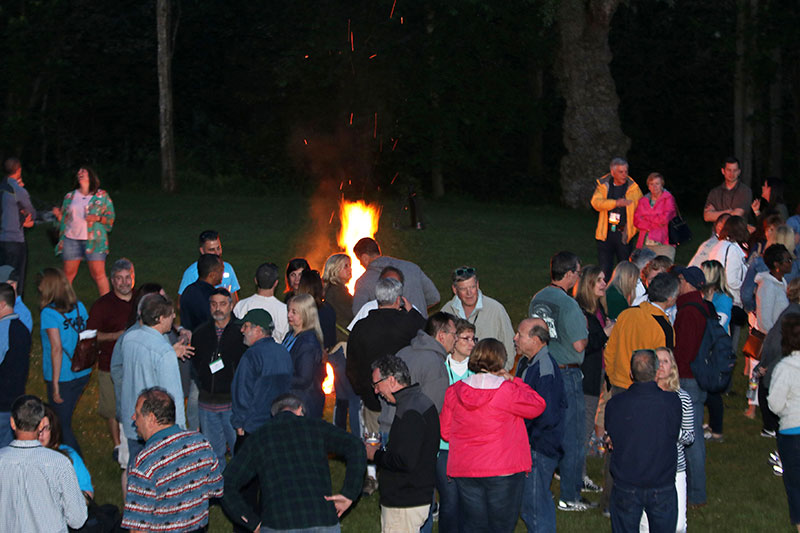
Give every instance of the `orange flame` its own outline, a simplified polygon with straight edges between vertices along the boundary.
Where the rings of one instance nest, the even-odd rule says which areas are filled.
[[[322,387],[324,394],[328,395],[332,393],[334,389],[334,372],[331,364],[326,362],[326,376],[322,384]]]
[[[380,206],[370,206],[362,200],[351,202],[343,200],[340,204],[341,229],[338,238],[338,243],[351,259],[352,277],[347,286],[348,292],[353,293],[356,280],[363,274],[365,270],[353,253],[353,247],[361,238],[368,237],[372,238],[377,231],[381,210]]]

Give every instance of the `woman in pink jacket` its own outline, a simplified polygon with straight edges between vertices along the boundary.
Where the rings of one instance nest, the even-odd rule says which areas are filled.
[[[637,248],[647,247],[658,255],[664,255],[674,261],[676,249],[669,242],[668,227],[669,221],[677,215],[677,209],[675,199],[664,187],[664,178],[659,172],[650,173],[647,179],[647,186],[650,192],[641,198],[634,213],[634,224],[638,231]]]
[[[454,478],[459,491],[460,529],[475,532],[510,532],[514,530],[519,515],[525,474],[531,470],[531,453],[524,420],[538,417],[545,410],[545,400],[520,379],[514,378],[505,370],[506,351],[502,343],[489,337],[478,342],[470,355],[468,369],[476,373],[448,387],[440,416],[441,436],[450,446],[447,470],[448,477]]]

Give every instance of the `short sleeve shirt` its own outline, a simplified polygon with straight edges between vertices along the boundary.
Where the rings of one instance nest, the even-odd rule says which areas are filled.
[[[223,278],[222,282],[216,288],[224,288],[232,294],[240,290],[240,285],[234,270],[232,266],[227,262],[223,262],[224,267]],[[198,280],[199,274],[197,268],[197,262],[193,262],[185,271],[179,286],[178,295],[183,294],[186,287]]]
[[[87,328],[96,330],[103,333],[110,333],[125,330],[132,310],[132,300],[126,301],[120,298],[112,291],[97,299],[92,306],[89,315]],[[98,342],[98,369],[109,373],[112,353],[116,341]]]
[[[75,308],[69,312],[62,314],[50,305],[42,310],[40,320],[40,328],[43,357],[43,373],[45,381],[52,381],[52,372],[51,345],[46,329],[58,329],[62,346],[62,353],[61,370],[59,382],[71,381],[89,375],[92,369],[88,369],[75,373],[71,371],[71,359],[79,338],[79,332],[85,328],[88,319],[88,315],[83,304],[79,301]]]
[[[750,188],[739,180],[736,185],[732,190],[727,188],[724,183],[711,190],[707,196],[706,205],[711,205],[715,211],[733,209],[742,209],[747,213],[752,203],[752,192]]]
[[[577,302],[562,289],[554,286],[548,286],[538,292],[531,301],[529,308],[529,316],[537,316],[543,319],[548,326],[551,339],[548,346],[550,353],[559,365],[574,364],[582,364],[585,353],[574,350],[573,343],[588,338],[588,332],[586,319]]]

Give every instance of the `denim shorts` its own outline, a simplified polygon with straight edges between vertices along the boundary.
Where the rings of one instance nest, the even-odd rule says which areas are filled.
[[[107,253],[87,253],[86,248],[87,240],[74,240],[64,236],[62,254],[62,260],[66,261],[75,260],[79,261],[83,259],[90,261],[105,261]]]

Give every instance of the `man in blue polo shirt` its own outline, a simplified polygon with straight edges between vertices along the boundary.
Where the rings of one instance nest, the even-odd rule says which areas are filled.
[[[221,240],[218,232],[214,230],[204,230],[199,237],[199,252],[201,255],[206,254],[213,254],[222,257],[222,249]],[[224,269],[222,280],[216,284],[216,287],[225,288],[231,293],[234,304],[239,301],[238,292],[240,286],[237,277],[233,268],[229,263],[223,261]],[[185,289],[192,283],[198,279],[197,261],[188,266],[183,275],[178,290],[179,295],[182,295]]]
[[[612,530],[616,532],[638,532],[642,512],[646,512],[651,531],[676,531],[678,508],[675,480],[677,465],[676,445],[681,427],[681,402],[678,393],[660,390],[655,380],[658,367],[658,358],[653,350],[636,350],[631,359],[632,385],[625,391],[612,398],[607,405],[605,415],[605,426],[608,436],[608,446],[612,449],[610,469],[614,480],[610,505]]]

